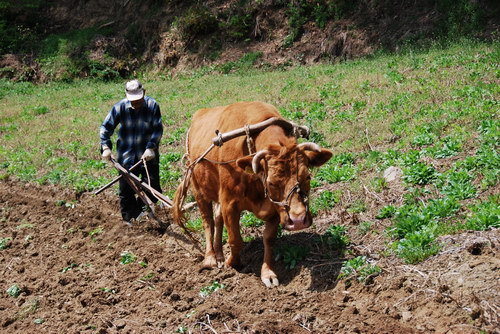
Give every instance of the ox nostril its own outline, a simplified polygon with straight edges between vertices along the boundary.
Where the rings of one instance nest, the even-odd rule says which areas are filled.
[[[304,223],[306,218],[306,215],[301,215],[297,216],[293,215],[291,215],[290,214],[289,219],[292,224],[300,224],[300,225]]]

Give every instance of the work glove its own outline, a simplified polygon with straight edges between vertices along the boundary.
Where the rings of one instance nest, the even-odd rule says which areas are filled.
[[[145,150],[141,158],[147,161],[151,160],[155,157],[155,153],[153,149],[148,148],[148,149]]]
[[[111,161],[112,157],[113,158],[111,149],[109,147],[105,146],[103,146],[102,149],[102,159],[105,161]]]

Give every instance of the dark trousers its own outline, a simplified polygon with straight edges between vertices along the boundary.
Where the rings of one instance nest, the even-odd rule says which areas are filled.
[[[122,177],[119,182],[119,191],[120,205],[122,217],[126,222],[136,217],[143,211],[146,204],[137,196],[134,191]],[[148,184],[157,191],[161,192],[159,172],[159,164],[155,162],[147,163],[147,173],[144,167],[134,170],[133,174],[138,175],[144,183]],[[146,195],[151,199],[154,204],[159,200],[148,191],[145,191]],[[148,182],[148,174],[149,176],[149,184]]]

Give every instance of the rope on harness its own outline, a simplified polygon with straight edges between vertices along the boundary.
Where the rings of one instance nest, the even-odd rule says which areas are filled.
[[[244,128],[245,130],[247,146],[250,155],[255,153],[255,144],[253,138],[251,137],[250,126],[249,124],[245,124]]]

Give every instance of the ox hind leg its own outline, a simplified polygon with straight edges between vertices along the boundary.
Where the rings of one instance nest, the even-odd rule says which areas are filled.
[[[221,207],[219,203],[215,203],[214,207],[215,219],[214,243],[214,249],[218,267],[221,268],[224,263],[224,258],[222,242],[223,226],[223,218],[221,212]]]
[[[205,236],[206,246],[205,252],[205,256],[202,264],[202,268],[213,268],[218,266],[218,258],[220,255],[222,248],[219,252],[216,248],[214,249],[214,230],[216,225],[214,221],[212,203],[199,198],[199,196],[195,196],[202,218]],[[216,256],[217,250],[219,256]],[[215,237],[217,241],[218,236]]]
[[[241,236],[239,223],[240,215],[239,211],[231,207],[231,205],[227,205],[225,206],[221,206],[221,212],[223,219],[225,225],[228,233],[228,244],[229,244],[231,253],[225,263],[229,267],[238,268],[241,264],[240,253],[243,246],[243,240]]]
[[[266,221],[263,235],[264,251],[264,256],[263,263],[261,269],[261,279],[264,284],[269,288],[278,286],[279,282],[276,273],[272,270],[273,264],[273,254],[272,252],[277,236],[279,221]]]

